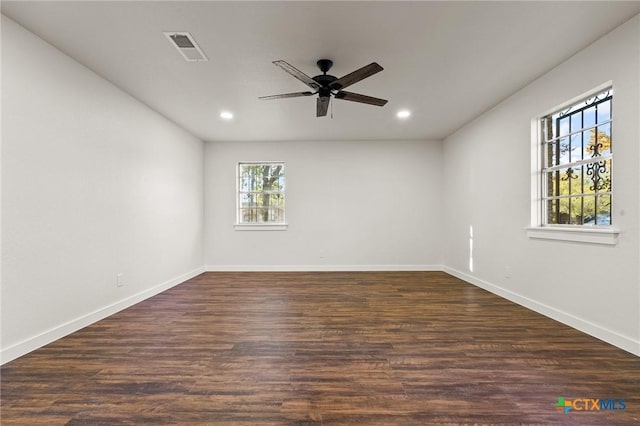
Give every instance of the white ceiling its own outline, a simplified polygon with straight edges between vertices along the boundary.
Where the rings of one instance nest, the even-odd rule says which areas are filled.
[[[207,141],[264,140],[358,140],[441,139],[639,12],[639,1],[503,2],[309,2],[233,2],[201,1],[147,2],[113,1],[47,2],[2,1],[2,12],[138,99],[202,139]],[[376,60],[385,70],[352,86],[347,90],[390,100],[383,108],[339,100],[333,102],[333,117],[315,118],[315,97],[262,101],[257,96],[308,90],[306,86],[271,63],[281,58],[310,75],[320,74],[314,62],[323,57],[335,61],[330,74],[341,76]],[[163,35],[163,31],[189,31],[211,61],[187,63]],[[405,122],[394,117],[399,108],[408,108],[414,114]],[[232,110],[236,117],[227,123],[218,117],[221,110]]]

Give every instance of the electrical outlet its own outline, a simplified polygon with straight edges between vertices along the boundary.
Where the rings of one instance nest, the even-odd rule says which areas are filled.
[[[124,282],[123,278],[124,274],[122,273],[118,273],[116,276],[116,286],[118,287],[122,287],[124,286]]]
[[[319,253],[319,257],[322,258],[320,259],[325,258],[326,254],[325,250],[320,250]]]
[[[510,266],[506,266],[505,269],[505,273],[504,275],[506,279],[510,279],[511,277],[511,268]]]

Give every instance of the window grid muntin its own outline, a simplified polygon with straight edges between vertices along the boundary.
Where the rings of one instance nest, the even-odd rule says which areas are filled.
[[[285,167],[284,162],[240,162],[237,167],[237,194],[236,223],[243,225],[268,225],[273,224],[278,225],[285,224],[285,192],[286,188],[285,179]],[[268,205],[257,203],[243,205],[243,199],[250,199],[255,198],[257,201],[259,196],[268,196]],[[271,184],[277,184],[278,189],[264,189],[264,178],[271,179],[275,179]],[[267,174],[256,172],[256,167],[269,167]],[[255,179],[263,178],[262,185],[258,185]],[[277,174],[272,174],[274,167],[279,168]],[[247,185],[245,180],[254,180]]]
[[[560,225],[611,225],[611,205],[612,193],[611,189],[613,152],[612,145],[612,106],[612,88],[608,88],[577,102],[565,109],[556,111],[541,118],[540,122],[541,158],[542,162],[541,173],[541,182],[542,194],[541,213],[542,223],[549,226]],[[560,182],[558,170],[579,168],[581,174],[580,185],[580,192],[574,193],[571,187],[571,171],[568,175],[568,195],[550,195],[549,183],[552,179],[552,174],[556,175],[556,194],[560,194],[559,187]],[[604,155],[598,151],[600,137],[599,128],[608,128],[608,134],[603,132],[609,139],[609,153]],[[586,197],[594,197],[594,206],[593,223],[586,221],[584,201]],[[585,133],[593,130],[593,153],[591,157],[585,158]],[[581,135],[580,142],[580,160],[572,161],[572,140],[575,135]],[[559,203],[564,199],[569,199],[568,212],[569,221],[565,222],[560,220],[560,212]],[[580,199],[580,223],[572,223],[573,212],[571,199]],[[568,161],[560,163],[561,159],[560,141],[564,139],[568,140]],[[594,107],[593,125],[584,126],[584,112]],[[598,205],[598,198],[609,199],[607,212],[600,212]],[[555,144],[556,164],[548,166],[552,156],[549,148],[550,144]],[[573,117],[580,113],[580,127],[576,130],[572,130]],[[607,105],[608,109],[603,109],[604,120],[598,122],[598,105]],[[589,187],[593,192],[585,191],[585,183],[592,174],[593,187]],[[569,132],[561,133],[561,120],[567,120]],[[556,205],[555,222],[550,221],[551,205]],[[608,190],[598,189],[601,179],[605,179]],[[584,172],[591,166],[591,173]],[[606,214],[606,220],[599,217]],[[604,173],[604,178],[599,176]]]

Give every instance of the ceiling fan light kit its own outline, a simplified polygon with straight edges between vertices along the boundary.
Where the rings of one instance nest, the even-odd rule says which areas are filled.
[[[383,70],[381,66],[374,62],[348,74],[340,78],[327,74],[333,65],[332,61],[328,59],[321,59],[317,61],[317,66],[323,74],[318,75],[312,78],[283,60],[274,61],[273,64],[279,67],[314,90],[313,92],[309,91],[259,97],[259,99],[266,100],[308,96],[318,95],[317,101],[316,112],[316,117],[326,116],[330,101],[331,96],[338,99],[361,103],[378,106],[383,106],[388,102],[387,100],[351,92],[344,91],[343,89]]]

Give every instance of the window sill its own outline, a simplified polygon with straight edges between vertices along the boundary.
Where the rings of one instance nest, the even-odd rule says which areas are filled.
[[[573,227],[551,226],[542,226],[538,227],[530,227],[526,228],[528,238],[539,239],[556,240],[585,243],[611,245],[616,245],[618,241],[619,230],[612,227]]]
[[[234,224],[234,230],[239,231],[282,231],[287,230],[289,224]]]

